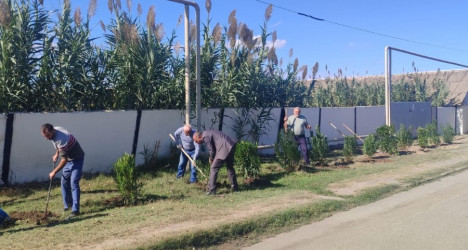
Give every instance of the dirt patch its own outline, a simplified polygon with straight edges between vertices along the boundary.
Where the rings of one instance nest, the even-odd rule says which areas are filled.
[[[339,184],[333,185],[333,184],[329,186],[329,189],[334,193],[338,195],[345,195],[349,196],[357,194],[358,192],[363,190],[367,188],[385,185],[394,184],[399,184],[401,183],[397,180],[391,177],[380,177],[376,178],[372,178],[368,180],[363,180],[350,183],[342,184],[342,186]]]
[[[207,190],[207,186],[206,183],[198,182],[192,184],[190,185],[195,185],[193,186],[200,190],[205,191]]]
[[[13,212],[9,214],[10,218],[15,221],[23,221],[30,224],[42,225],[46,225],[55,222],[57,222],[59,216],[49,211],[46,213],[43,211],[30,211],[28,212]]]
[[[102,201],[102,204],[108,207],[117,207],[124,206],[123,198],[118,196],[116,197],[114,197],[106,199]]]
[[[258,188],[271,186],[272,184],[270,180],[266,178],[260,177],[252,177],[250,178],[244,179],[244,183],[248,186],[254,188]]]

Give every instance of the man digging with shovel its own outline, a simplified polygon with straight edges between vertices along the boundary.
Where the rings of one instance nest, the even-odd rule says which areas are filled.
[[[221,168],[225,163],[227,167],[228,177],[231,184],[231,191],[235,192],[239,191],[236,175],[234,167],[234,159],[236,144],[237,142],[232,139],[225,134],[220,131],[212,130],[207,130],[203,132],[196,132],[193,136],[193,140],[198,144],[205,144],[209,151],[210,173],[207,195],[216,195],[216,182],[218,173]]]
[[[80,214],[80,189],[79,182],[81,178],[84,159],[84,153],[80,145],[73,135],[65,129],[61,127],[55,127],[47,123],[41,126],[41,133],[47,140],[51,140],[56,150],[55,154],[51,157],[55,165],[60,154],[61,159],[55,168],[49,174],[49,178],[52,180],[58,171],[62,170],[61,185],[61,189],[64,206],[64,212],[71,208],[71,214],[66,218],[69,219]]]
[[[182,127],[176,130],[174,134],[175,138],[175,142],[178,148],[185,151],[188,155],[185,155],[184,152],[181,152],[180,157],[178,168],[177,176],[175,177],[179,178],[183,177],[185,173],[187,163],[189,160],[188,156],[191,157],[191,170],[190,183],[197,183],[197,170],[192,162],[193,162],[197,159],[199,152],[199,144],[195,143],[194,144],[193,135],[195,132],[189,124],[187,124]]]

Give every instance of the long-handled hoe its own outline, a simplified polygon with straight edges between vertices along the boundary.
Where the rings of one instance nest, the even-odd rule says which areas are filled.
[[[48,191],[46,206],[44,216],[45,219],[47,217],[47,213],[48,207],[50,196],[52,181],[52,179],[50,179]],[[55,167],[55,164],[52,164],[51,162],[51,164],[54,170]]]

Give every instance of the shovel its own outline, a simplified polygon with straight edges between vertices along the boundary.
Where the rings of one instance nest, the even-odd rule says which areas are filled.
[[[51,189],[52,179],[50,179],[48,191],[46,206],[44,216],[44,218],[47,217],[47,213],[48,207],[50,196]],[[55,164],[50,164],[53,166],[53,170],[55,168]]]
[[[194,167],[202,174],[205,179],[207,178],[201,170],[201,169],[196,166],[196,164],[187,152],[182,148],[180,148],[181,150],[187,157]],[[171,134],[169,134],[170,138],[176,143],[176,141],[175,137]]]

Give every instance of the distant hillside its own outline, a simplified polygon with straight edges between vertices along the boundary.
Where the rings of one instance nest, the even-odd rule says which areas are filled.
[[[468,100],[467,96],[468,92],[468,70],[447,70],[443,71],[439,71],[421,72],[401,74],[392,75],[392,82],[399,82],[403,79],[404,80],[405,78],[410,79],[418,77],[419,78],[426,81],[427,86],[431,86],[434,81],[440,80],[446,85],[449,90],[449,95],[445,102],[453,106],[468,105]],[[385,76],[381,76],[364,76],[354,77],[356,80],[364,82],[368,84],[385,84]],[[325,79],[316,79],[316,85],[319,86],[325,84]],[[433,89],[428,89],[430,93]],[[353,77],[347,77],[348,79]],[[310,84],[310,81],[307,83]]]

